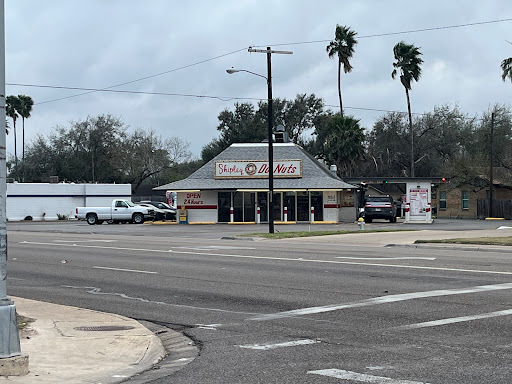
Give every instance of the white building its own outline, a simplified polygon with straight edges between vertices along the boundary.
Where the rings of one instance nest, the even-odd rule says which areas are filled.
[[[187,178],[158,187],[153,189],[177,192],[177,207],[187,209],[189,223],[211,222],[216,223],[243,222],[247,223],[258,222],[258,209],[260,213],[260,222],[268,222],[269,213],[268,202],[268,143],[262,143],[232,144],[232,145]],[[354,204],[356,187],[343,181],[298,145],[291,143],[274,143],[273,147],[274,155],[274,208],[273,217],[276,222],[311,222],[311,212],[313,208],[315,222],[327,222],[354,221],[357,217],[357,209]]]
[[[58,220],[59,216],[63,217],[74,218],[75,212],[75,208],[79,206],[110,206],[113,199],[131,199],[131,184],[79,184],[57,183],[7,183],[7,189],[6,210],[7,220],[12,221],[24,220],[30,217],[34,220]]]

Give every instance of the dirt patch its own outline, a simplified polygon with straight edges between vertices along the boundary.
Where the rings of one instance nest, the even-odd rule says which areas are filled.
[[[38,333],[29,325],[35,321],[35,319],[34,319],[17,314],[17,322],[20,339],[29,339],[35,336]]]

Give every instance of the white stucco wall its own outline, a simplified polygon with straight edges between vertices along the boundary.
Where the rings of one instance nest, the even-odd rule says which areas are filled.
[[[324,207],[323,212],[323,221],[333,221],[338,222],[340,200],[339,191],[323,191],[323,203]]]
[[[131,200],[131,184],[74,184],[60,183],[56,184],[44,183],[7,183],[7,191],[6,208],[7,220],[12,221],[24,220],[26,216],[31,216],[35,220],[58,220],[57,214],[69,216],[67,218],[74,218],[75,212],[75,208],[79,206],[110,206],[113,199],[119,198]]]
[[[177,206],[179,208],[184,206],[188,212],[188,223],[197,222],[217,222],[218,217],[217,214],[217,203],[218,205],[217,191],[201,191],[197,192],[177,192]]]

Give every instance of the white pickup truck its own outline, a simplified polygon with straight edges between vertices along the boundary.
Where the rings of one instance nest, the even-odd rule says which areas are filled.
[[[75,217],[80,220],[86,220],[88,224],[92,225],[97,224],[101,224],[105,221],[110,223],[129,222],[140,224],[144,222],[145,217],[152,215],[152,210],[146,207],[138,206],[127,200],[115,199],[110,207],[77,207]]]

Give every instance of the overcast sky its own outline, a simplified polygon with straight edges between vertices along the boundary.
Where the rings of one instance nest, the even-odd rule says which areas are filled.
[[[419,47],[424,59],[422,78],[413,87],[411,94],[412,111],[418,113],[428,112],[443,104],[458,105],[462,111],[471,115],[480,114],[496,103],[509,104],[512,96],[512,84],[501,80],[500,62],[512,54],[512,16],[511,0],[390,1],[376,0],[206,0],[202,1],[146,0],[5,0],[6,38],[6,95],[27,94],[35,100],[32,117],[25,122],[26,142],[30,141],[37,133],[48,135],[57,126],[69,127],[71,122],[102,114],[111,114],[121,118],[129,128],[153,129],[164,138],[177,136],[188,142],[193,153],[199,157],[202,146],[217,136],[218,114],[226,108],[233,109],[235,102],[247,101],[242,98],[267,99],[266,80],[246,73],[228,75],[225,70],[232,67],[266,75],[266,55],[246,52],[249,46],[293,51],[293,55],[274,55],[272,59],[273,96],[293,100],[298,93],[313,94],[322,98],[331,109],[338,111],[337,82],[337,61],[327,58],[326,45],[333,39],[336,24],[349,26],[358,33],[358,42],[352,62],[353,72],[342,76],[342,89],[345,112],[359,119],[365,128],[370,129],[383,112],[366,109],[406,111],[405,91],[399,80],[392,80],[393,46],[401,40]],[[173,94],[162,95],[98,92],[72,97],[84,91],[34,87],[39,86],[73,87],[98,89],[131,82],[111,89],[117,90]],[[13,135],[7,137],[9,155],[14,153]],[[18,153],[21,153],[21,129],[18,130]],[[433,29],[421,32],[392,33],[422,29]],[[456,28],[443,28],[464,24],[475,24]]]

